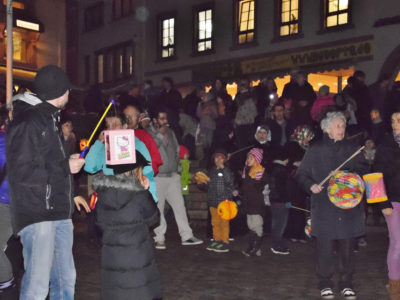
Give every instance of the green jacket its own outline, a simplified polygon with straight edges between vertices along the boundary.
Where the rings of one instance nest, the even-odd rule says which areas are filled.
[[[189,193],[189,188],[190,180],[193,176],[193,174],[191,174],[189,170],[190,168],[190,161],[187,159],[182,159],[180,160],[181,168],[181,176],[182,194],[184,195],[188,195]]]

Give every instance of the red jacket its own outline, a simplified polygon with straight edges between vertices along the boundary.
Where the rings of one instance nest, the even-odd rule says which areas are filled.
[[[135,135],[138,139],[144,143],[148,150],[150,154],[152,161],[152,167],[154,172],[154,176],[158,175],[159,168],[163,163],[160,153],[156,144],[154,140],[151,135],[146,132],[145,130],[141,129],[135,129]]]

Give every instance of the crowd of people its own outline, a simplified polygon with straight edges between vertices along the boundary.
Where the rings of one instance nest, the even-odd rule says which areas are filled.
[[[5,248],[12,233],[20,237],[23,248],[24,272],[21,284],[20,299],[45,299],[50,290],[50,299],[73,299],[76,275],[72,253],[73,225],[71,219],[75,206],[88,212],[88,233],[94,240],[101,236],[102,251],[101,270],[101,299],[162,299],[162,282],[153,251],[167,249],[165,209],[166,200],[173,211],[183,246],[201,245],[203,241],[195,236],[189,222],[186,205],[190,195],[189,183],[197,183],[206,192],[213,237],[205,249],[218,253],[229,252],[233,234],[229,222],[218,215],[217,206],[225,200],[236,201],[248,232],[248,247],[241,252],[247,257],[262,257],[263,239],[268,230],[271,236],[271,252],[276,255],[290,255],[287,239],[294,243],[308,243],[305,228],[308,215],[305,211],[311,211],[311,235],[316,239],[318,288],[323,299],[333,299],[334,250],[339,253],[339,288],[344,299],[357,299],[351,280],[354,270],[354,251],[365,244],[365,218],[368,208],[365,202],[349,210],[341,209],[330,203],[321,180],[363,144],[363,153],[342,167],[360,175],[372,172],[383,172],[389,200],[373,207],[376,214],[382,211],[388,227],[390,239],[387,264],[389,275],[388,291],[392,300],[400,299],[400,188],[400,84],[396,82],[392,85],[389,76],[382,75],[371,87],[365,84],[366,74],[356,70],[341,93],[333,94],[325,84],[316,93],[303,72],[294,71],[280,98],[273,78],[265,78],[254,88],[248,78],[239,79],[237,94],[234,99],[227,93],[224,81],[216,79],[209,90],[199,84],[183,99],[170,77],[163,78],[163,88],[158,88],[148,79],[141,88],[135,87],[125,93],[112,96],[116,103],[106,116],[104,129],[97,136],[86,157],[79,155],[79,141],[88,136],[104,110],[105,103],[98,87],[89,90],[83,108],[68,100],[70,89],[69,79],[61,69],[55,66],[46,66],[39,71],[35,79],[35,94],[27,92],[15,95],[8,107],[0,110],[0,226],[0,247]],[[135,133],[136,164],[107,165],[104,141],[104,130],[132,129]],[[12,268],[6,255],[0,251],[0,299],[19,299]],[[78,190],[83,170],[87,173],[90,193],[98,198],[97,204],[90,207]],[[200,159],[207,181],[196,181],[190,173],[190,159]]]

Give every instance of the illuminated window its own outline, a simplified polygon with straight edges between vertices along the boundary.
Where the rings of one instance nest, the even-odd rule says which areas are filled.
[[[25,60],[26,46],[24,41],[20,32],[13,31],[13,60],[20,62],[25,62]],[[7,48],[7,38],[5,38],[4,49],[8,49]],[[6,50],[5,50],[4,55],[6,55]]]
[[[196,19],[195,17],[196,23],[196,52],[204,52],[209,51],[213,49],[213,21],[212,17],[213,13],[212,9],[207,9],[205,10],[201,10],[196,12]]]
[[[113,0],[113,18],[116,19],[129,15],[133,13],[133,0]]]
[[[326,0],[325,5],[325,27],[328,28],[339,26],[341,26],[350,23],[349,16],[350,18],[349,0]]]
[[[102,26],[104,21],[104,5],[103,3],[99,3],[85,9],[84,18],[85,31],[88,31]]]
[[[160,37],[161,51],[161,58],[169,58],[175,56],[175,20],[174,16],[169,18],[164,18],[160,20],[160,27],[161,33]]]
[[[128,78],[134,75],[134,47],[130,41],[125,43],[116,45],[106,49],[98,51],[96,54],[97,60],[96,59],[97,67],[97,82],[100,83],[108,82],[112,82]]]
[[[286,36],[299,33],[299,0],[281,0],[280,7],[280,36]]]
[[[238,2],[238,44],[244,44],[253,42],[255,39],[255,0],[243,0]]]

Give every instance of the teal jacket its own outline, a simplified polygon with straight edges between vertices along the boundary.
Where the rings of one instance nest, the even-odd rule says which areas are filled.
[[[115,175],[112,169],[107,167],[105,157],[105,149],[104,144],[97,140],[91,147],[85,159],[85,163],[84,170],[89,173],[92,174],[102,171],[104,175]],[[147,177],[150,183],[149,190],[152,195],[155,202],[158,202],[156,191],[156,187],[155,183],[154,174],[151,164],[151,157],[146,145],[135,136],[135,146],[136,150],[140,152],[149,163],[149,165],[143,168],[143,175]]]

